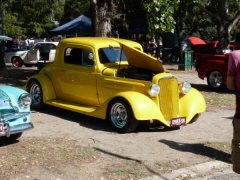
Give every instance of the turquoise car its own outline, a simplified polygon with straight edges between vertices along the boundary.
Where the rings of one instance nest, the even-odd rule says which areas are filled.
[[[3,137],[8,139],[15,140],[19,138],[22,134],[24,131],[29,130],[33,128],[33,124],[31,123],[30,116],[30,112],[31,96],[25,91],[19,88],[14,87],[10,86],[0,86],[0,137]]]

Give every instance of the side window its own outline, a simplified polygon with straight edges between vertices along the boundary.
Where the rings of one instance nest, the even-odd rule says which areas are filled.
[[[65,60],[64,58],[65,63],[80,65],[87,66],[92,66],[94,63],[94,61],[90,59],[89,58],[89,53],[93,53],[90,50],[77,48],[67,48],[65,52]]]
[[[40,44],[36,44],[34,48],[35,49],[39,49],[41,45]]]
[[[50,48],[52,49],[56,49],[57,46],[54,44],[50,44]]]

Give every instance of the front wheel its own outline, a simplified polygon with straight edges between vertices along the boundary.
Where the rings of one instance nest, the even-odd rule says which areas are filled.
[[[12,63],[13,67],[22,67],[23,65],[23,60],[19,57],[15,57],[12,59]]]
[[[43,96],[42,89],[40,84],[37,80],[34,80],[30,81],[30,82],[27,87],[27,90],[31,96],[32,100],[31,106],[35,109],[38,109],[39,110],[44,108],[45,104],[43,102]]]
[[[225,87],[224,82],[224,78],[221,72],[220,72],[216,70],[212,70],[214,71],[210,71],[207,75],[207,82],[209,87],[214,90],[220,90],[224,88]]]
[[[116,98],[110,102],[108,110],[108,120],[112,128],[116,131],[120,133],[126,133],[134,131],[137,127],[138,126],[138,122],[135,118],[131,107],[127,101],[121,98]]]

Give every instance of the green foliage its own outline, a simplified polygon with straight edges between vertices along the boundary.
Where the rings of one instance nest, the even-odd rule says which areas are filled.
[[[185,29],[183,29],[183,33],[184,31],[187,36],[195,36],[199,37],[203,39],[207,42],[215,40],[217,40],[217,28],[216,24],[213,19],[210,18],[207,14],[202,12],[199,8],[193,5],[187,7],[188,9],[192,9],[192,11],[187,10],[187,14],[182,19],[183,22],[185,22]]]
[[[216,15],[221,16],[219,8],[222,1],[216,0],[135,0],[107,0],[112,2],[113,6],[112,10],[110,11],[112,28],[119,29],[120,37],[127,38],[129,30],[141,27],[148,25],[150,35],[158,33],[159,34],[175,30],[179,36],[197,36],[207,41],[218,40],[217,29],[217,20],[211,17],[201,9],[196,6],[196,2],[200,4],[207,10]],[[3,3],[4,11],[4,31],[6,35],[19,38],[34,37],[38,38],[43,37],[47,37],[49,34],[49,30],[57,26],[54,21],[60,22],[60,25],[68,22],[83,14],[89,16],[93,13],[90,8],[90,0],[20,0],[10,0]],[[240,3],[237,1],[229,1],[229,8],[228,19],[231,20],[240,8]],[[234,32],[238,32],[239,28],[236,26],[233,27]]]
[[[55,9],[59,16],[59,12],[58,5],[61,5],[63,1],[53,0],[34,0],[36,1],[28,0],[20,0],[22,1],[15,0],[11,0],[4,4],[3,9],[4,7],[4,28],[5,34],[9,36],[21,38],[22,39],[28,37],[43,37],[47,36],[48,32],[48,30],[54,27],[54,22],[52,21],[54,16],[54,9]]]
[[[12,16],[9,12],[8,14],[5,14],[5,18],[4,27],[5,34],[6,34],[13,37],[18,36],[16,37],[21,37],[22,35],[22,31],[24,31],[24,28],[22,28],[23,24],[22,22],[18,21],[16,14],[17,13],[13,13]]]
[[[226,19],[225,20],[230,22],[235,16],[236,12],[240,9],[240,3],[236,1],[222,0],[224,1],[214,0],[175,0],[171,1],[167,0],[142,0],[143,6],[147,13],[147,20],[149,27],[149,31],[153,34],[157,32],[160,33],[169,32],[175,30],[178,36],[191,36],[195,35],[207,41],[219,40],[219,34],[220,29],[216,29],[219,28],[219,23],[216,18],[212,18],[214,16]],[[201,5],[205,10],[198,8],[197,4]],[[211,17],[206,11],[210,12],[212,15]],[[225,5],[229,2],[229,7]],[[226,21],[224,26],[228,26],[227,25]],[[225,27],[226,30],[229,27]],[[236,30],[236,25],[234,29]],[[228,10],[225,8],[229,8]]]
[[[144,5],[141,1],[143,0],[114,0],[114,3],[115,1],[117,7],[117,11],[119,18],[121,18],[125,20],[129,27],[129,29],[137,28],[138,27],[142,27],[147,25],[147,21],[146,12],[143,5]]]
[[[143,27],[147,25],[146,12],[144,9],[143,4],[140,2],[139,4],[139,0],[114,0],[114,2],[112,14],[112,27],[113,27],[119,30],[120,34],[120,37],[125,38],[129,37],[128,36],[128,32],[133,29],[136,28]]]
[[[89,0],[77,0],[79,1],[73,0],[66,0],[65,3],[63,11],[63,15],[61,19],[59,19],[60,23],[60,24],[64,24],[68,22],[85,13],[89,10],[89,6],[90,6]]]
[[[171,31],[174,29],[175,23],[173,16],[175,10],[178,9],[179,1],[180,0],[175,0],[171,1],[167,0],[142,0],[143,2],[144,7],[147,13],[148,24],[149,26],[149,31],[153,33],[156,32],[162,33],[165,32]]]

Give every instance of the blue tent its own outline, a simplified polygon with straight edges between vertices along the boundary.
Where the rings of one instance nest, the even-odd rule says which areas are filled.
[[[52,32],[56,32],[64,34],[74,33],[79,34],[91,34],[92,30],[91,31],[92,22],[91,24],[91,19],[84,15],[82,15],[77,18],[69,22],[51,30],[49,31]]]

